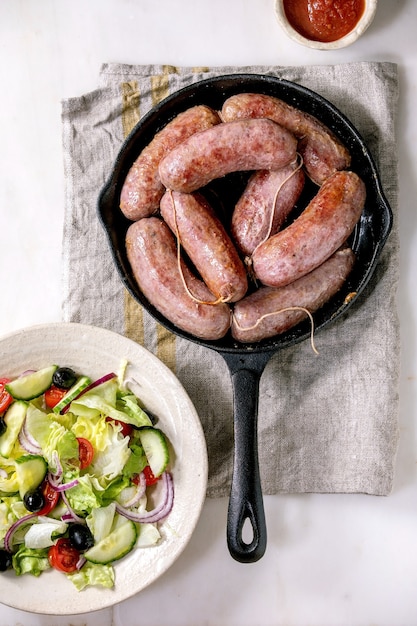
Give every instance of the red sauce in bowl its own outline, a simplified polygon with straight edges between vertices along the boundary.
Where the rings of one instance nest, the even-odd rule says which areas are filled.
[[[339,40],[353,30],[363,15],[365,7],[365,0],[284,0],[284,10],[287,18],[293,28],[304,37],[313,41],[326,42],[331,42]]]

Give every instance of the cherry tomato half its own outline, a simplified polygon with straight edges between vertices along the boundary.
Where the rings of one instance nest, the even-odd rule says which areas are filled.
[[[149,465],[144,468],[143,472],[145,476],[147,486],[150,486],[156,483],[159,479],[159,477],[155,477]]]
[[[66,538],[60,538],[55,545],[51,546],[48,552],[48,559],[51,566],[60,571],[68,573],[76,571],[78,562],[80,558],[80,554],[78,550],[72,546],[70,540]]]
[[[94,449],[92,443],[85,438],[77,437],[78,444],[79,448],[80,469],[84,469],[90,465],[93,459],[94,455]]]
[[[55,507],[58,503],[60,496],[59,492],[55,490],[49,482],[46,480],[42,483],[41,489],[45,504],[44,505],[41,510],[37,512],[37,515],[48,515]]]
[[[122,421],[114,419],[110,417],[106,417],[106,421],[108,422],[112,422],[117,425],[121,426],[121,431],[120,431],[124,438],[125,437],[130,437],[131,434],[133,429],[132,425],[126,423]]]
[[[12,381],[7,378],[0,378],[0,413],[2,413],[7,410],[7,409],[13,401],[13,397],[9,394],[5,388],[5,385]]]
[[[47,407],[52,408],[67,394],[67,390],[59,388],[52,384],[51,387],[45,391],[44,397],[45,399],[45,403]]]

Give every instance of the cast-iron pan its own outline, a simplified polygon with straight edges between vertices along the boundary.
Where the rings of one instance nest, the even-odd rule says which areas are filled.
[[[257,420],[260,377],[269,359],[278,350],[297,343],[310,336],[310,325],[307,321],[276,337],[253,344],[238,343],[229,335],[219,341],[203,341],[177,328],[151,305],[138,288],[127,259],[125,247],[125,234],[130,223],[119,210],[119,199],[122,185],[130,167],[140,152],[163,126],[183,110],[198,104],[205,104],[219,110],[227,97],[240,92],[257,92],[275,96],[315,116],[331,129],[350,150],[352,157],[351,169],[357,172],[365,182],[367,190],[367,201],[360,220],[351,238],[351,245],[356,255],[356,264],[348,280],[340,292],[315,314],[315,332],[321,331],[326,325],[340,317],[356,301],[371,277],[392,225],[392,213],[382,191],[378,174],[372,157],[362,138],[346,117],[321,96],[297,84],[268,75],[235,74],[206,79],[181,89],[165,99],[142,118],[125,141],[116,160],[109,180],[101,192],[98,203],[99,217],[107,234],[116,267],[127,290],[158,322],[177,335],[218,352],[226,360],[232,379],[234,403],[234,465],[228,513],[227,532],[228,549],[233,558],[241,562],[255,562],[263,556],[266,548],[266,528],[258,461]],[[216,208],[229,214],[246,181],[245,175],[235,174],[215,182],[204,190],[214,203],[221,198]],[[243,540],[243,526],[251,528],[250,539]],[[348,299],[348,294],[356,293],[355,297]]]

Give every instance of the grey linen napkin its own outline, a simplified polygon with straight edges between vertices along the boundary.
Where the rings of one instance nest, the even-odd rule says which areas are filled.
[[[293,81],[316,91],[336,105],[353,123],[365,139],[380,171],[383,187],[394,213],[394,226],[373,279],[360,301],[342,318],[315,337],[319,355],[314,354],[308,341],[280,351],[270,360],[261,378],[259,409],[259,457],[262,486],[264,494],[313,492],[322,493],[359,493],[387,495],[392,491],[398,436],[399,327],[396,306],[399,258],[397,222],[397,163],[395,133],[395,115],[398,96],[397,66],[390,63],[364,62],[331,66],[178,68],[173,66],[104,64],[101,69],[98,88],[93,92],[62,101],[63,146],[66,181],[66,199],[63,241],[63,321],[81,322],[104,327],[128,336],[141,343],[173,369],[195,404],[205,432],[209,456],[209,481],[207,495],[211,498],[228,495],[231,481],[233,440],[233,413],[230,375],[221,356],[210,350],[176,337],[161,327],[127,294],[114,267],[107,241],[96,212],[98,194],[110,174],[113,162],[124,139],[135,123],[158,101],[175,90],[208,76],[241,72],[269,74]]]

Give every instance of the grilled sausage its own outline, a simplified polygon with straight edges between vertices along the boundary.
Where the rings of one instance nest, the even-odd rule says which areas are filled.
[[[366,195],[365,184],[355,172],[337,172],[327,179],[318,192],[298,218],[287,227],[261,244],[252,255],[252,269],[258,280],[265,285],[279,287],[286,285],[301,277],[320,265],[335,252],[350,235],[359,219],[364,205]]]
[[[246,118],[268,118],[288,129],[298,138],[298,150],[302,156],[307,173],[316,184],[320,185],[335,171],[346,169],[350,167],[350,155],[348,150],[330,130],[315,117],[292,106],[277,98],[263,94],[249,93],[242,93],[230,97],[224,102],[221,112],[221,117],[224,122]]]
[[[281,288],[261,287],[256,291],[243,299],[235,305],[232,326],[232,335],[237,341],[252,343],[284,332],[297,324],[307,317],[307,313],[301,309],[291,310],[282,310],[294,307],[302,307],[313,313],[338,292],[344,283],[354,264],[354,254],[351,249],[346,247],[338,251],[317,268],[308,274],[286,286]]]
[[[238,201],[233,211],[231,223],[231,235],[239,250],[244,254],[250,256],[258,245],[270,236],[278,232],[286,218],[297,201],[304,186],[304,171],[293,162],[287,166],[278,170],[271,171],[263,170],[254,173],[250,178],[246,187]]]
[[[126,236],[127,255],[135,278],[141,291],[153,306],[177,327],[202,339],[213,340],[223,337],[230,329],[231,315],[229,305],[222,303],[215,305],[199,303],[190,296],[184,285],[183,278],[188,289],[196,299],[205,302],[212,302],[216,299],[203,282],[195,277],[181,259],[181,273],[179,269],[175,240],[168,226],[159,217],[147,217],[135,222],[129,226]]]
[[[191,136],[167,154],[161,162],[159,168],[160,179],[167,188],[187,193],[193,192],[214,180],[232,172],[262,169],[278,169],[295,159],[297,142],[292,133],[267,119],[253,120],[240,120],[225,124],[221,124]]]
[[[121,191],[120,208],[126,217],[132,221],[156,213],[159,208],[159,202],[165,190],[159,178],[158,167],[161,160],[170,150],[194,133],[216,125],[220,122],[218,114],[209,107],[201,105],[190,108],[179,114],[160,131],[156,134],[152,140],[142,151],[129,170]]]
[[[224,227],[204,198],[199,194],[189,194],[167,191],[162,198],[160,207],[162,216],[179,241],[210,291],[221,300],[227,302],[235,302],[244,296],[248,287],[246,271],[244,265]]]

